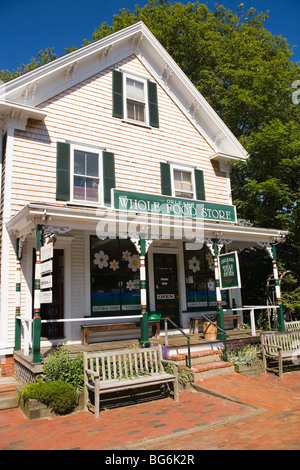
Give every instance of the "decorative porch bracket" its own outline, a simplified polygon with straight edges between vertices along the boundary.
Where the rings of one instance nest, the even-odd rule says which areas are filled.
[[[149,336],[149,321],[147,307],[147,297],[146,280],[146,276],[145,257],[152,240],[148,240],[142,237],[140,238],[131,238],[131,240],[134,244],[139,254],[140,260],[140,286],[141,308],[142,319],[141,324],[141,334],[140,345],[143,347],[150,347]]]
[[[276,249],[275,245],[271,245],[270,243],[260,243],[260,246],[265,249],[268,253],[272,260],[274,280],[275,282],[276,305],[278,305],[277,313],[277,317],[278,331],[283,332],[285,331],[284,317],[283,312],[283,307],[281,299],[281,291],[279,281],[277,265],[277,260]]]
[[[225,244],[230,243],[231,240],[208,239],[205,242],[210,251],[213,256],[214,260],[214,266],[215,282],[216,292],[217,308],[216,312],[217,316],[217,324],[218,328],[217,339],[221,341],[226,341],[226,336],[223,332],[225,329],[224,318],[224,314],[222,304],[222,299],[220,285],[219,271],[218,260],[218,256],[220,253],[222,248]]]

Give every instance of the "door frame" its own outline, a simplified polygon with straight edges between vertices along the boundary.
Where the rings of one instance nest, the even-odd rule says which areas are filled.
[[[178,327],[182,325],[182,312],[186,310],[186,296],[184,266],[183,245],[183,241],[178,241],[154,240],[150,246],[148,252],[148,270],[147,274],[148,278],[149,300],[149,311],[155,311],[155,296],[154,263],[153,254],[172,254],[176,255],[177,267],[178,295],[179,323]]]

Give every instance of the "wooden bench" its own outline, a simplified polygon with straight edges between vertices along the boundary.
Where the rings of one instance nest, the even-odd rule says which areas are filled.
[[[279,377],[282,377],[283,373],[283,360],[291,360],[295,359],[296,362],[299,363],[298,357],[300,353],[300,331],[289,331],[287,332],[273,332],[261,333],[260,339],[262,348],[263,360],[263,370],[265,374],[267,370],[274,370],[274,368],[268,367],[268,360],[272,359],[278,362],[278,367]]]
[[[84,405],[85,409],[94,408],[95,418],[99,417],[100,411],[100,398],[102,394],[124,390],[128,390],[160,384],[173,383],[173,392],[175,401],[179,401],[178,384],[178,364],[173,361],[163,360],[161,345],[154,347],[111,351],[99,353],[92,353],[84,352]],[[163,363],[168,363],[173,365],[173,375],[164,371]],[[92,405],[89,395],[90,392],[94,393],[94,405]]]
[[[202,316],[198,317],[190,317],[190,334],[196,334],[198,333],[199,323],[204,321],[202,320],[204,320]],[[224,315],[224,322],[227,320],[237,320],[238,322],[238,329],[241,329],[242,327],[242,315],[234,314],[232,315]],[[209,315],[207,315],[208,317],[209,319]]]
[[[104,331],[102,330],[110,331],[120,329],[127,329],[140,328],[141,324],[140,322],[127,322],[129,323],[121,322],[123,323],[103,324],[99,324],[81,325],[81,341],[82,345],[89,345],[89,336],[90,332],[97,331]],[[160,333],[160,320],[149,320],[149,325],[152,329],[152,336],[159,337]]]

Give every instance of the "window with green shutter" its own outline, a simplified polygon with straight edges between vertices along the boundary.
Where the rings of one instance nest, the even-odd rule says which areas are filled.
[[[155,127],[159,127],[158,103],[157,96],[157,84],[154,82],[136,75],[113,69],[112,82],[113,116],[134,123]]]
[[[70,144],[63,142],[57,142],[57,172],[56,199],[89,205],[110,204],[111,195],[111,189],[115,187],[114,154],[100,149],[77,144]]]
[[[162,162],[160,163],[161,173],[161,189],[162,195],[177,197],[186,199],[205,200],[205,191],[203,170],[192,168],[186,165],[185,165]]]

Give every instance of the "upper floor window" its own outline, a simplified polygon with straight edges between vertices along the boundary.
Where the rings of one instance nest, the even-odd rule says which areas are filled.
[[[57,166],[56,189],[56,199],[65,201],[82,203],[88,205],[92,204],[105,205],[110,205],[111,201],[111,189],[115,187],[115,175],[114,154],[104,150],[91,147],[86,145],[72,144],[65,142],[57,142]]]
[[[145,82],[126,76],[126,88],[125,92],[126,108],[126,115],[127,119],[131,120],[145,123],[147,122],[146,103],[146,91]]]
[[[174,196],[183,198],[194,199],[194,183],[193,172],[177,168],[173,168],[173,177],[174,185],[173,183]]]
[[[129,122],[141,124],[153,127],[159,127],[158,105],[157,94],[157,85],[155,82],[139,76],[137,74],[124,72],[119,70],[113,70],[113,80],[112,84],[113,100],[113,116],[125,120]]]
[[[100,155],[101,154],[83,150],[74,149],[73,158],[73,178],[72,176],[73,196],[73,200],[99,202],[101,197],[99,190],[100,188],[100,167],[99,163]]]

